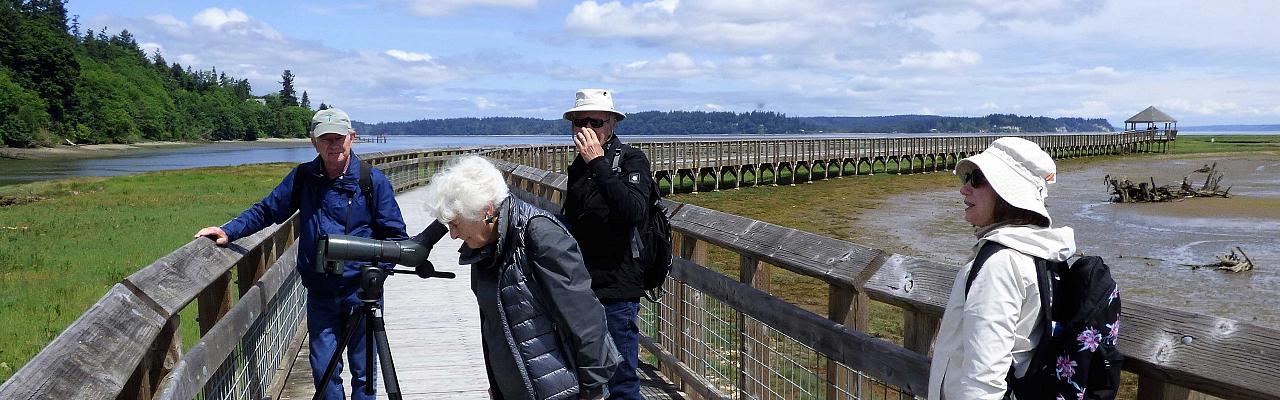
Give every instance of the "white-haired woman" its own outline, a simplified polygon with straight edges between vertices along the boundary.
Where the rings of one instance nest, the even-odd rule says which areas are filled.
[[[619,360],[617,351],[607,333],[604,309],[591,291],[591,282],[576,242],[561,223],[551,214],[510,195],[502,174],[489,161],[477,156],[463,156],[433,176],[427,187],[427,212],[448,226],[451,237],[462,240],[460,264],[472,264],[472,286],[480,308],[483,344],[491,396],[495,399],[591,399],[603,397],[607,392],[605,387]]]
[[[1070,227],[1050,228],[1051,218],[1045,207],[1047,185],[1056,181],[1056,167],[1052,158],[1033,142],[1014,137],[996,139],[983,153],[959,161],[954,172],[963,180],[960,191],[964,200],[964,220],[973,226],[978,239],[969,262],[956,277],[935,344],[929,382],[929,399],[973,400],[1006,398],[1009,376],[1021,377],[1026,373],[1034,349],[1043,334],[1040,319],[1041,300],[1035,258],[1057,262],[1066,261],[1075,251],[1074,233]]]

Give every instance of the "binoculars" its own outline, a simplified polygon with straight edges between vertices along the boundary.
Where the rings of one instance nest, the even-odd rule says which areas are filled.
[[[377,263],[390,263],[415,268],[417,274],[422,277],[452,277],[450,273],[435,272],[432,264],[427,258],[431,248],[413,240],[387,241],[344,235],[322,235],[317,244],[315,264],[316,273],[341,275],[344,268],[343,261],[355,261]]]

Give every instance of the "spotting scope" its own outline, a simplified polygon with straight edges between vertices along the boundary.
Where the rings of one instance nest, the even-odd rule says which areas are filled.
[[[325,235],[320,237],[317,246],[316,263],[315,268],[318,273],[342,274],[344,261],[351,261],[398,264],[415,269],[414,273],[423,278],[437,277],[442,278],[454,278],[455,274],[447,272],[436,272],[432,264],[427,258],[431,248],[414,240],[388,241],[344,235]]]

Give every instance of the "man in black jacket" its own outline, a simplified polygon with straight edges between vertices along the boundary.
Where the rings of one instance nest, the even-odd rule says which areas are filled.
[[[572,121],[575,144],[579,154],[568,169],[568,182],[563,214],[571,233],[579,243],[586,267],[591,276],[593,290],[605,308],[609,332],[622,357],[622,361],[609,381],[609,399],[641,399],[637,374],[639,334],[636,319],[643,290],[642,268],[635,258],[633,240],[639,240],[637,233],[645,222],[647,207],[652,201],[650,163],[642,151],[623,144],[613,133],[616,124],[626,117],[614,109],[610,90],[584,89],[577,92],[575,107],[565,112],[563,118]]]

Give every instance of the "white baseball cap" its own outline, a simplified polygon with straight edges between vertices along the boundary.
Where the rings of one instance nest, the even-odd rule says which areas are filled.
[[[1000,197],[1014,207],[1034,212],[1043,216],[1051,223],[1051,218],[1045,206],[1047,195],[1047,185],[1056,182],[1056,165],[1051,156],[1045,152],[1035,143],[1025,139],[1016,137],[1003,137],[996,140],[983,152],[959,161],[953,173],[959,175],[971,172],[976,168],[982,172],[986,180]]]

